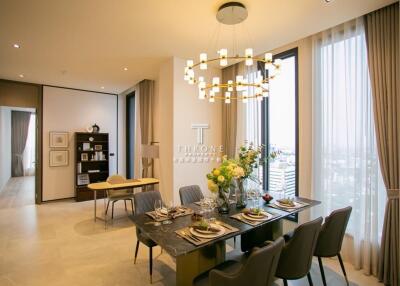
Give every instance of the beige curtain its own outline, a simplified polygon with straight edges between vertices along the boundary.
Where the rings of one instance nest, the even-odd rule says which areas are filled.
[[[26,145],[29,128],[29,125],[31,113],[22,111],[14,111],[14,109],[11,113],[11,125],[12,125],[11,129],[12,135],[11,133],[12,163],[12,177],[17,177],[24,176],[23,155],[24,150]]]
[[[400,224],[399,216],[400,160],[400,129],[399,68],[399,4],[396,3],[365,16],[365,26],[368,55],[368,62],[372,88],[375,123],[379,160],[387,192],[388,199],[385,212],[385,217],[383,229],[379,262],[379,278],[385,285],[400,286],[399,274],[400,270],[399,256],[400,248],[399,232]]]
[[[154,89],[154,80],[143,80],[138,84],[139,108],[139,114],[140,136],[141,140],[136,142],[142,142],[138,145],[144,144],[149,145],[153,140],[153,111]],[[143,177],[153,177],[153,165],[152,167],[144,169],[143,173]],[[142,158],[142,166],[146,166],[151,159]]]
[[[234,157],[236,152],[237,123],[237,100],[231,100],[230,104],[222,103],[222,141],[224,148],[225,154],[229,157]],[[235,81],[236,76],[238,73],[238,64],[236,64],[225,68],[222,71],[222,82],[226,82],[229,80]],[[235,89],[231,94],[232,98],[237,96]]]

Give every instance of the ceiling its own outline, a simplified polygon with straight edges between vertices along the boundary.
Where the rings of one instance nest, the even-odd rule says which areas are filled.
[[[222,47],[232,48],[232,26],[218,26],[215,16],[218,7],[228,1],[202,0],[70,0],[66,1],[44,0],[27,1],[21,0],[0,0],[0,78],[115,93],[119,93],[127,89],[142,79],[156,79],[159,67],[168,57],[195,58],[203,51],[211,53]],[[397,0],[332,0],[329,4],[322,0],[243,0],[242,3],[248,8],[249,16],[242,26],[236,28],[237,40],[242,50],[248,46],[254,47],[255,53],[261,53],[294,41],[380,8]],[[19,50],[13,47],[14,42],[20,44]]]

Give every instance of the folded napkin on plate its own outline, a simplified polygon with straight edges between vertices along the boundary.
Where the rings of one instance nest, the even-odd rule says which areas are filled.
[[[205,231],[213,232],[216,233],[220,232],[220,229],[219,228],[215,228],[211,226],[207,227],[205,227],[197,225],[193,225],[192,228],[196,230]]]

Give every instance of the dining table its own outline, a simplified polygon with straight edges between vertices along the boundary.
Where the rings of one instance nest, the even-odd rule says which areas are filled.
[[[254,246],[262,243],[267,240],[273,240],[294,229],[296,225],[312,220],[312,209],[317,207],[321,202],[300,197],[294,197],[295,201],[304,204],[301,208],[285,210],[273,207],[273,202],[267,204],[260,198],[258,202],[258,207],[269,214],[270,218],[255,225],[250,224],[235,218],[233,218],[243,211],[237,208],[233,202],[230,206],[229,214],[220,214],[216,208],[204,214],[205,217],[210,218],[228,227],[231,231],[227,231],[225,235],[220,236],[203,243],[199,244],[178,234],[182,229],[187,228],[193,224],[193,217],[190,215],[177,217],[173,219],[171,224],[156,224],[149,214],[131,215],[130,218],[138,229],[145,235],[152,240],[166,252],[174,258],[176,262],[176,285],[181,286],[192,285],[193,279],[200,274],[213,268],[226,260],[226,240],[240,235],[242,251],[250,250]],[[194,213],[201,213],[203,210],[198,203],[192,203],[184,206],[185,208],[192,209]]]
[[[104,217],[97,216],[97,192],[104,192],[108,191],[126,189],[130,189],[134,190],[136,188],[141,188],[153,185],[159,184],[159,180],[155,178],[141,178],[139,179],[127,179],[126,181],[118,183],[111,183],[106,181],[102,182],[99,182],[88,184],[88,189],[94,191],[94,222],[97,219],[103,220],[106,226],[107,222],[106,209],[106,204],[105,202],[106,196],[104,196],[104,200],[103,213]]]

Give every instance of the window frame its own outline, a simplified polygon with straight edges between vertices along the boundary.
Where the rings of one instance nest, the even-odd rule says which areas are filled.
[[[273,56],[273,60],[278,59],[285,59],[290,57],[294,57],[295,63],[295,142],[295,159],[296,161],[295,166],[296,170],[295,179],[295,196],[299,196],[299,104],[298,95],[299,91],[298,84],[298,47],[293,48],[277,54]],[[265,147],[263,157],[265,158],[268,153],[269,155],[269,112],[265,112],[269,109],[269,96],[263,100],[261,108],[261,121],[262,119],[261,132],[262,143]],[[263,165],[263,189],[268,191],[269,181],[269,165],[267,160]],[[265,73],[264,65],[259,65],[258,68],[263,73]]]

